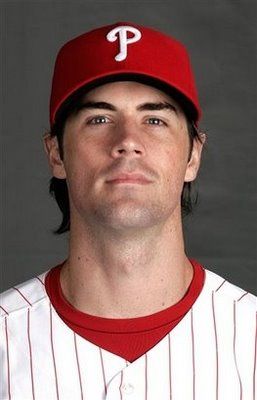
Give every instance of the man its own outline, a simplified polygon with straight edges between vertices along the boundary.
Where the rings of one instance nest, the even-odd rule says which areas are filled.
[[[185,255],[181,217],[190,202],[185,188],[197,177],[205,135],[197,129],[200,112],[193,76],[186,50],[179,42],[157,31],[130,23],[118,23],[88,32],[69,42],[61,49],[56,61],[50,107],[50,132],[43,137],[53,176],[51,189],[63,213],[63,221],[58,233],[69,230],[69,256],[63,263],[44,274],[9,290],[2,297],[2,372],[1,399],[90,399],[179,400],[254,399],[256,370],[256,300],[254,296],[231,284]]]

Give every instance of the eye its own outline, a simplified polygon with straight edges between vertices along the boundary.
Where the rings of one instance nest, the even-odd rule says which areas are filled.
[[[110,121],[110,119],[105,116],[98,115],[100,116],[96,116],[88,120],[87,123],[88,124],[96,125],[109,123]]]
[[[147,119],[147,124],[152,125],[160,126],[165,125],[166,125],[164,121],[156,117],[152,117]]]

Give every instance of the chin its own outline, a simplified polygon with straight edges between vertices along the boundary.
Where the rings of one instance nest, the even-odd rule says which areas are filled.
[[[152,204],[147,207],[143,205],[136,204],[131,202],[126,204],[112,205],[107,205],[104,207],[100,207],[94,210],[94,215],[97,219],[99,224],[115,229],[138,229],[149,228],[159,224],[165,221],[169,216],[171,210],[169,210],[159,204]]]

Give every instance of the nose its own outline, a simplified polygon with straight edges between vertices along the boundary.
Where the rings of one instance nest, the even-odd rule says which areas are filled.
[[[111,148],[111,155],[113,158],[128,157],[138,158],[142,157],[145,153],[145,147],[144,147],[142,135],[140,135],[139,128],[134,124],[127,124],[123,123],[118,125],[114,134],[114,139]]]

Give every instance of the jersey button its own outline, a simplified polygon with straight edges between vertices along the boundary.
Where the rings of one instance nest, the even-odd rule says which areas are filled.
[[[133,393],[134,389],[134,386],[129,383],[125,383],[121,385],[121,390],[124,394],[128,395]]]

